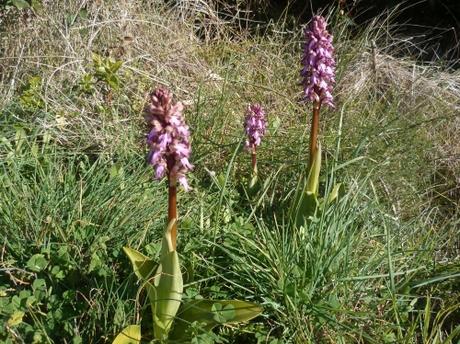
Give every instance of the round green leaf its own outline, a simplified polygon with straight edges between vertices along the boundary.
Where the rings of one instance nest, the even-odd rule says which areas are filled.
[[[26,265],[31,271],[37,272],[41,271],[45,268],[48,263],[47,259],[45,258],[43,254],[34,254],[28,261]]]

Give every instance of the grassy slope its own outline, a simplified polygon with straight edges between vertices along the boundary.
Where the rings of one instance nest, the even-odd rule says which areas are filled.
[[[9,27],[2,41],[1,126],[0,224],[2,237],[0,288],[2,323],[0,338],[14,342],[79,342],[107,342],[126,324],[134,322],[137,288],[120,248],[127,243],[155,256],[164,222],[165,196],[162,184],[150,182],[151,171],[143,165],[142,110],[145,92],[159,83],[169,86],[187,105],[186,117],[192,128],[195,171],[191,177],[193,192],[179,195],[182,218],[179,244],[189,296],[231,297],[253,299],[265,305],[264,316],[244,327],[223,329],[220,334],[230,342],[344,342],[442,342],[453,332],[459,316],[458,262],[458,144],[454,139],[458,126],[459,74],[393,57],[410,46],[389,36],[390,25],[372,24],[358,36],[350,39],[351,24],[344,18],[333,18],[338,60],[337,109],[322,111],[325,154],[323,189],[336,180],[343,182],[347,190],[340,202],[306,230],[295,230],[286,224],[284,213],[306,163],[309,107],[299,103],[298,68],[302,32],[287,30],[282,23],[261,26],[262,35],[252,36],[217,18],[212,7],[166,10],[129,4],[121,12],[117,5],[82,5],[49,5],[26,25]],[[259,153],[259,169],[266,182],[263,195],[250,204],[240,189],[248,173],[248,157],[241,149],[243,113],[248,102],[262,102],[269,113],[269,132]],[[124,62],[117,74],[119,90],[103,82],[84,82],[98,77],[90,54],[109,55]],[[25,313],[20,325],[11,324],[12,314]],[[379,48],[371,49],[373,39]]]

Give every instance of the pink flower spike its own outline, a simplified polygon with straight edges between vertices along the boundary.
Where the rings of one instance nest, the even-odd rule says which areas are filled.
[[[334,49],[332,43],[333,38],[326,29],[326,21],[324,17],[320,16],[315,16],[307,27],[304,32],[305,36],[304,50],[302,60],[303,67],[301,71],[302,83],[304,90],[303,99],[313,101],[318,101],[327,105],[334,107],[332,92],[333,86],[335,82],[335,68],[336,64],[334,58]]]
[[[189,129],[184,120],[182,112],[183,108],[182,102],[172,103],[172,96],[170,92],[163,88],[158,88],[149,95],[149,101],[144,110],[145,118],[151,130],[147,136],[147,143],[150,149],[147,160],[153,167],[155,171],[155,178],[160,181],[166,174],[170,180],[179,181],[187,191],[189,187],[185,176],[187,172],[193,168],[189,161],[191,151],[190,136]]]
[[[266,131],[266,123],[265,112],[259,104],[248,105],[244,124],[244,128],[247,136],[247,138],[245,146],[247,150],[252,151],[255,147],[259,146],[261,142],[261,138],[265,135]]]

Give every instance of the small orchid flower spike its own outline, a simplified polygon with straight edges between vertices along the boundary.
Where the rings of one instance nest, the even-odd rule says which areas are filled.
[[[254,104],[248,106],[245,119],[244,126],[247,137],[246,143],[245,145],[246,149],[251,150],[256,147],[260,145],[262,139],[266,132],[266,125],[265,112],[259,104]]]
[[[259,104],[253,104],[248,106],[244,123],[244,127],[247,138],[245,145],[246,149],[251,152],[252,156],[252,164],[253,172],[256,173],[256,149],[260,144],[262,139],[266,132],[266,123],[265,112]]]

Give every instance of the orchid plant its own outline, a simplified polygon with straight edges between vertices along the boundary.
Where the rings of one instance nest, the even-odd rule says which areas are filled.
[[[247,138],[245,143],[245,147],[247,151],[251,153],[251,157],[252,177],[249,184],[249,190],[255,191],[258,180],[257,159],[257,147],[261,144],[261,140],[266,132],[266,127],[267,123],[264,109],[258,104],[252,104],[248,106],[244,122],[244,128]]]
[[[332,92],[335,81],[335,69],[334,48],[332,44],[333,37],[326,29],[327,23],[324,17],[318,15],[313,17],[309,25],[305,28],[304,33],[305,38],[301,73],[303,89],[303,100],[313,102],[313,110],[310,135],[308,177],[304,186],[295,201],[295,209],[292,215],[294,223],[299,227],[303,225],[313,216],[314,216],[319,208],[320,203],[318,199],[319,179],[321,164],[321,146],[318,141],[320,108],[323,104],[332,108],[335,108]],[[332,191],[328,198],[329,202],[337,198],[338,192],[340,185],[336,185]]]
[[[126,327],[114,340],[114,344],[139,344],[142,338],[153,338],[162,342],[172,339],[180,341],[185,339],[191,324],[198,322],[204,330],[210,330],[220,324],[244,322],[254,318],[262,312],[262,308],[251,302],[232,300],[208,300],[202,299],[185,302],[182,298],[184,288],[179,259],[176,249],[177,235],[177,190],[178,182],[186,190],[190,189],[185,174],[193,168],[189,161],[191,150],[189,127],[185,124],[183,113],[183,106],[181,102],[173,103],[172,94],[164,88],[158,88],[150,94],[149,101],[145,109],[145,119],[150,128],[147,138],[147,143],[150,149],[147,160],[154,168],[155,179],[160,180],[167,176],[168,184],[168,225],[163,236],[159,263],[130,247],[124,247],[124,251],[130,260],[135,274],[146,291],[151,308],[153,333],[146,333],[147,329],[138,324]]]

